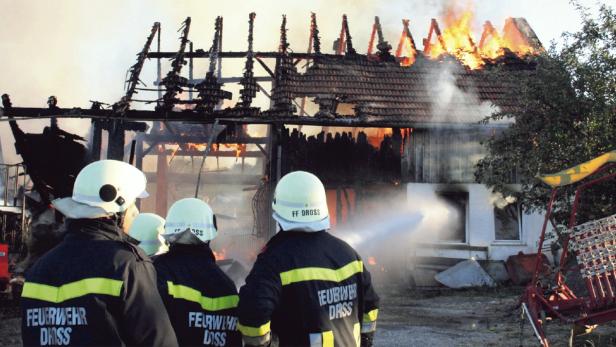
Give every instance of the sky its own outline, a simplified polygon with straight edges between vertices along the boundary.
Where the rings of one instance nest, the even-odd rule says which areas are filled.
[[[310,13],[316,12],[324,52],[330,50],[339,33],[342,14],[347,14],[355,48],[365,54],[374,16],[380,16],[386,39],[395,47],[402,28],[401,19],[410,19],[410,28],[416,42],[421,46],[421,39],[427,36],[431,18],[438,18],[448,0],[389,0],[385,1],[363,0],[307,0],[301,1],[247,0],[243,1],[231,0],[68,0],[44,1],[0,0],[0,94],[8,92],[15,106],[46,107],[47,96],[57,95],[60,107],[89,107],[89,99],[113,103],[123,95],[123,87],[127,69],[135,62],[136,55],[142,47],[154,21],[162,22],[162,51],[175,51],[179,44],[177,31],[185,17],[192,16],[191,38],[195,47],[206,50],[211,46],[215,16],[224,16],[223,50],[246,50],[247,42],[248,14],[253,11],[257,13],[255,27],[255,50],[272,51],[277,49],[281,14],[287,14],[289,42],[293,51],[305,51],[308,45]],[[483,22],[490,19],[497,28],[501,28],[506,17],[525,17],[545,46],[552,41],[558,41],[563,32],[579,30],[581,17],[567,0],[476,0],[471,3],[475,10],[475,32],[479,37]],[[156,76],[156,61],[147,61],[141,77],[150,87]],[[240,75],[244,63],[241,59],[223,66],[223,75]],[[83,133],[88,122],[60,122],[68,130]],[[195,66],[195,74],[198,78],[206,72],[207,61],[200,61]],[[33,130],[42,126],[40,121],[23,121],[24,129]],[[582,5],[595,6],[602,1],[581,0]],[[234,100],[238,100],[237,88],[232,87]],[[0,134],[5,134],[6,123],[0,125]],[[2,146],[11,145],[3,135]],[[264,71],[257,67],[256,74],[263,75]],[[142,93],[138,98],[153,98]],[[261,98],[258,103],[267,103]]]

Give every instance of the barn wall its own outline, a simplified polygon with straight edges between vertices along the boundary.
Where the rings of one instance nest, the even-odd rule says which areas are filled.
[[[436,243],[457,246],[452,249],[438,249],[441,247],[423,247],[417,250],[418,256],[456,258],[461,259],[473,257],[479,259],[506,260],[508,256],[513,255],[519,252],[532,253],[536,252],[543,219],[541,214],[534,213],[530,214],[524,213],[520,216],[522,225],[521,232],[521,239],[516,241],[495,241],[495,224],[494,207],[491,201],[491,193],[485,185],[471,183],[469,184],[458,184],[453,187],[456,191],[462,190],[468,192],[468,205],[466,211],[466,242],[455,242],[432,240]],[[425,197],[429,192],[441,192],[449,189],[453,186],[442,184],[419,183],[408,183],[407,188],[407,196],[409,200]],[[475,249],[479,247],[487,247],[487,252]]]
[[[472,126],[449,129],[442,128],[414,129],[409,138],[405,143],[402,164],[402,176],[404,181],[422,183],[475,183],[474,175],[477,162],[486,155],[486,148],[481,142],[486,140],[502,131],[502,127],[486,125],[487,126]],[[511,183],[515,183],[518,179],[513,172],[511,178]]]

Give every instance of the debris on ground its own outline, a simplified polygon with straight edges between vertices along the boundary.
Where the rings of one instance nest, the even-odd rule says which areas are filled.
[[[487,273],[475,259],[470,259],[461,262],[435,275],[435,279],[440,283],[450,288],[455,288],[480,287],[485,286],[492,287],[496,286],[494,279]]]

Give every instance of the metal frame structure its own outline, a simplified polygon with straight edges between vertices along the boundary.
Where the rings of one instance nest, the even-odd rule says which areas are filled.
[[[613,216],[576,226],[577,214],[582,193],[591,186],[616,178],[616,173],[605,173],[610,169],[615,168],[616,164],[605,164],[591,174],[588,180],[577,187],[568,223],[569,235],[565,238],[558,268],[552,280],[554,284],[542,283],[541,274],[545,272],[542,252],[547,227],[559,191],[558,187],[553,189],[548,203],[539,241],[535,269],[532,280],[522,296],[522,310],[542,346],[549,347],[544,327],[547,318],[557,318],[563,322],[576,325],[581,327],[605,323],[616,319],[616,220]],[[581,270],[589,295],[586,297],[577,295],[565,282],[565,274],[569,271]],[[570,249],[577,253],[579,265],[573,268],[564,267]],[[590,230],[589,227],[597,226],[598,222],[604,224],[597,230]]]

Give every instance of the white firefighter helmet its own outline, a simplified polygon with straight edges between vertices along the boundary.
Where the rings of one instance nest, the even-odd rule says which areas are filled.
[[[139,242],[138,246],[141,248],[150,256],[166,252],[168,248],[161,235],[164,233],[165,220],[156,214],[152,213],[140,213],[134,220],[129,230],[129,235]]]
[[[210,241],[217,236],[217,231],[214,214],[209,205],[200,199],[192,198],[185,198],[174,202],[168,211],[165,226],[164,238],[171,243],[192,244]]]
[[[274,210],[273,217],[279,224],[282,229],[286,231],[292,230],[305,231],[319,231],[329,229],[330,225],[325,189],[319,178],[312,174],[304,171],[296,171],[288,174],[281,178],[276,187],[272,206]]]
[[[82,169],[77,176],[74,184],[72,197],[53,200],[54,207],[69,218],[99,218],[124,212],[134,204],[137,198],[144,198],[149,195],[145,192],[147,181],[145,175],[140,170],[125,162],[114,160],[101,160],[89,164]]]

